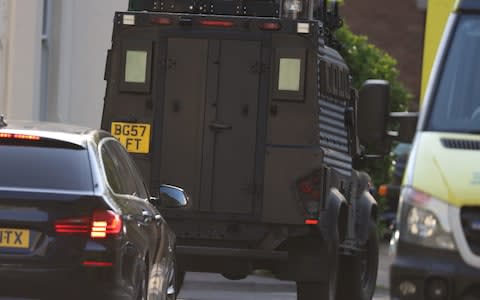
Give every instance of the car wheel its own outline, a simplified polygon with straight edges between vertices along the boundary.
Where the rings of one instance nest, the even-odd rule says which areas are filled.
[[[177,267],[175,259],[172,264],[171,271],[168,279],[168,283],[166,299],[169,300],[176,300],[177,296],[179,292],[178,278],[177,271],[178,273]]]
[[[370,220],[369,225],[369,235],[367,240],[363,247],[362,252],[355,256],[345,256],[341,258],[340,274],[341,274],[338,285],[339,295],[336,300],[348,300],[352,299],[365,300],[371,300],[375,291],[378,267],[378,252],[379,242],[375,220]],[[342,288],[346,286],[350,287],[348,289]]]
[[[141,267],[140,267],[138,280],[137,281],[137,294],[136,299],[139,300],[147,300],[148,290],[148,278],[149,278],[148,274],[148,270],[147,266],[145,262],[144,261]]]

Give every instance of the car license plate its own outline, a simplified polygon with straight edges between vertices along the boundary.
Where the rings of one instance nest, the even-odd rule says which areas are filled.
[[[151,124],[132,123],[116,122],[111,122],[111,134],[119,140],[124,146],[128,152],[135,153],[149,153],[150,135]]]
[[[12,229],[4,228],[0,228],[0,248],[23,248],[25,249],[30,247],[30,230]]]

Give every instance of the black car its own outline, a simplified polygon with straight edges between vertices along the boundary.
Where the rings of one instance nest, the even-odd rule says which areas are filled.
[[[175,236],[159,212],[158,208],[174,208],[186,205],[187,197],[180,188],[162,185],[157,198],[150,197],[133,161],[122,145],[107,132],[61,124],[30,122],[4,122],[0,120],[0,297],[20,296],[41,299],[148,299],[175,299]]]

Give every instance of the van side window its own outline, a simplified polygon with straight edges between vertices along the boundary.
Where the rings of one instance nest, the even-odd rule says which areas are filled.
[[[275,65],[275,76],[273,96],[274,100],[303,101],[304,97],[306,54],[306,50],[301,48],[276,48]]]
[[[152,53],[152,42],[148,41],[138,41],[130,40],[122,43],[122,55],[121,60],[122,70],[120,73],[120,90],[130,92],[150,92],[151,73]]]

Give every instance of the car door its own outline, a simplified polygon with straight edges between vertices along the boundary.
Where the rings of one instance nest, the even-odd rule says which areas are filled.
[[[128,154],[121,144],[113,138],[110,138],[101,144],[100,151],[110,188],[114,194],[112,197],[122,209],[123,218],[124,222],[127,227],[127,238],[134,247],[133,251],[142,254],[146,252],[147,247],[149,251],[158,246],[159,231],[155,216],[159,214],[154,207],[148,203],[148,194],[143,183]]]

